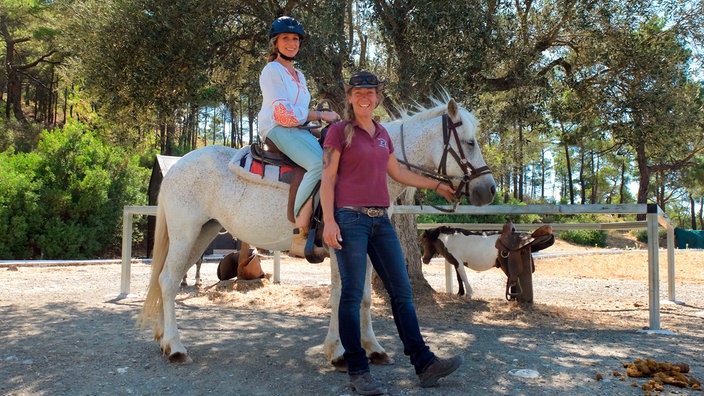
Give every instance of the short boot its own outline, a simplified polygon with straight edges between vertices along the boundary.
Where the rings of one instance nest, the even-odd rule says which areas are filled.
[[[303,258],[305,257],[305,248],[307,240],[309,227],[305,226],[301,226],[303,227],[294,228],[293,235],[291,243],[291,247],[289,251],[289,256],[293,256]]]
[[[349,375],[350,383],[356,392],[361,395],[382,395],[388,393],[388,389],[380,382],[372,377],[370,373],[366,371],[366,373],[355,375]]]
[[[446,377],[458,369],[464,360],[463,356],[457,355],[449,359],[437,358],[435,360],[423,373],[419,374],[420,384],[421,387],[432,387],[437,385],[439,379]]]

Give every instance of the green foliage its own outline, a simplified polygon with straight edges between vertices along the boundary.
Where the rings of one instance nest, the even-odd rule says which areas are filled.
[[[633,234],[639,242],[647,243],[648,241],[647,230],[636,230],[632,232]]]
[[[32,242],[34,233],[40,230],[43,223],[41,201],[37,192],[41,187],[41,181],[36,179],[35,170],[40,167],[41,159],[37,154],[16,154],[11,150],[0,153],[0,191],[4,191],[0,196],[0,258],[4,259],[17,258],[28,258],[33,256]]]
[[[607,235],[605,230],[568,230],[559,232],[559,237],[564,240],[575,244],[587,246],[604,247],[606,246],[606,239]]]
[[[647,230],[643,229],[639,230],[632,231],[632,234],[635,236],[638,241],[644,243],[648,243],[648,235]],[[658,230],[658,238],[662,239],[666,237],[666,231],[662,230]]]
[[[122,209],[124,205],[143,204],[146,200],[145,188],[149,170],[138,166],[139,157],[131,157],[119,148],[111,147],[80,123],[69,123],[63,130],[43,131],[37,151],[28,154],[7,152],[0,157],[0,187],[9,193],[2,197],[0,203],[0,219],[9,229],[0,229],[0,258],[37,258],[54,259],[73,258],[78,259],[104,255],[112,246],[117,245],[121,237]]]
[[[458,214],[440,214],[434,215],[422,214],[417,216],[417,223],[428,223],[432,224],[451,223],[462,223],[475,224],[480,223],[501,224],[507,221],[507,216],[503,215],[480,215]],[[525,214],[523,215],[516,215],[510,216],[510,220],[515,223],[528,224],[540,222],[540,216],[535,214]],[[434,205],[448,205],[443,197],[434,192],[428,192],[428,201]],[[511,199],[505,205],[526,205],[522,203],[515,199]],[[499,204],[497,195],[493,204]]]

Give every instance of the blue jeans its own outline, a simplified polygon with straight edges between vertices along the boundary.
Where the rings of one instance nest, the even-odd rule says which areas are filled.
[[[267,137],[274,142],[279,149],[297,164],[306,170],[299,187],[297,191],[294,207],[294,214],[297,216],[301,208],[310,197],[313,190],[320,179],[322,174],[322,159],[323,151],[317,139],[309,131],[300,129],[278,126],[267,132]]]
[[[339,226],[342,238],[342,249],[335,250],[341,279],[341,292],[338,315],[341,343],[345,350],[344,355],[349,375],[362,374],[369,371],[369,365],[366,353],[361,344],[360,325],[360,309],[365,283],[366,267],[368,255],[375,270],[381,279],[390,297],[392,311],[397,330],[404,347],[404,354],[410,357],[410,361],[418,374],[424,371],[435,358],[422,337],[413,302],[412,290],[399,240],[395,231],[387,215],[373,218],[349,209],[340,208],[335,210],[335,219]]]

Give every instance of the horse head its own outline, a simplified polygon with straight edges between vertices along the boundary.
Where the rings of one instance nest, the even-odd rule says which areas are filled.
[[[421,235],[420,239],[423,251],[422,260],[424,264],[429,264],[430,260],[436,255],[442,256],[451,261],[454,266],[459,265],[449,252],[443,241],[439,238],[441,234],[453,234],[457,231],[455,229],[447,226],[442,226],[434,229],[425,230]]]
[[[444,123],[444,138],[442,150],[439,155],[436,150],[434,154],[439,169],[445,166],[447,175],[452,177],[459,198],[463,195],[467,197],[467,202],[472,205],[481,206],[489,204],[493,201],[496,191],[496,185],[490,170],[483,157],[477,138],[477,134],[479,122],[471,112],[458,106],[454,99],[450,99],[447,105],[447,127]],[[450,155],[455,161],[447,161]]]
[[[400,162],[410,168],[414,168],[427,176],[451,183],[457,192],[458,199],[465,195],[469,204],[477,206],[487,205],[492,202],[496,193],[496,183],[482,155],[476,136],[479,123],[471,112],[460,107],[457,102],[446,94],[443,100],[431,99],[435,107],[423,110],[411,115],[405,114],[400,121],[400,150],[395,151]],[[416,140],[412,141],[414,132]],[[403,132],[405,124],[407,132]],[[421,158],[413,158],[414,154]],[[413,152],[414,147],[417,151]]]
[[[420,240],[423,252],[422,259],[423,264],[429,264],[431,259],[437,254],[439,254],[435,246],[438,241],[439,231],[438,229],[432,229],[430,230],[425,230],[421,235]]]

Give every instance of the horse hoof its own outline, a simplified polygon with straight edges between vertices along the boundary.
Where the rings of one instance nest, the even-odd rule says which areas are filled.
[[[193,360],[186,353],[180,352],[176,352],[178,353],[171,354],[168,358],[169,362],[173,363],[182,364],[189,364],[193,362]]]
[[[331,363],[335,369],[336,371],[346,373],[347,371],[347,365],[343,357],[339,357],[337,358],[332,360]]]
[[[394,360],[390,358],[386,352],[374,352],[369,355],[369,359],[372,364],[383,365],[390,365],[394,364]]]

